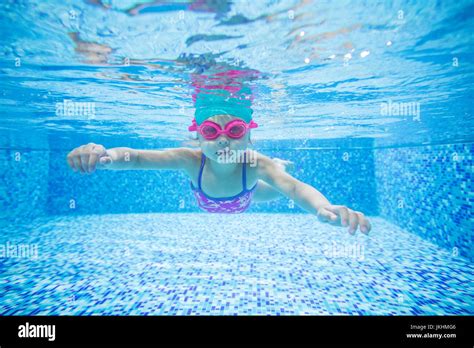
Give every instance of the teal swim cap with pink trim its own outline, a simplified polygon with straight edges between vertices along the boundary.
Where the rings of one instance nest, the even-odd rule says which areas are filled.
[[[231,94],[229,91],[220,89],[215,89],[203,91],[202,89],[196,97],[195,108],[195,118],[197,125],[201,125],[206,119],[216,115],[230,115],[241,119],[248,123],[252,120],[253,111],[251,108],[251,94],[249,88],[242,88],[239,92]]]

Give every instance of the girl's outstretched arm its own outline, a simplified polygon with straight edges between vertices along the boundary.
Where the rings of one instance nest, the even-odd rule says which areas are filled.
[[[194,150],[187,148],[180,148],[165,150],[140,150],[123,147],[107,149],[101,145],[90,143],[89,144],[81,146],[73,150],[68,154],[67,159],[69,165],[74,171],[78,171],[82,173],[92,173],[97,169],[120,170],[144,170],[149,169],[153,170],[160,169],[187,169],[194,157]]]
[[[358,226],[363,233],[368,233],[371,228],[370,222],[366,218],[363,213],[352,210],[344,206],[336,205],[332,205],[325,196],[313,187],[296,179],[286,172],[280,166],[267,156],[259,154],[257,160],[258,177],[292,200],[303,209],[317,216],[320,221],[329,223],[338,226],[349,226],[348,230],[350,234],[354,234]]]

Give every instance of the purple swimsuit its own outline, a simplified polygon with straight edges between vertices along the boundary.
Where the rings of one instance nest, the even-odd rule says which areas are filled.
[[[244,154],[244,161],[242,175],[242,181],[243,191],[235,196],[229,197],[214,198],[207,195],[202,191],[201,184],[201,180],[206,157],[202,154],[201,164],[198,181],[198,188],[195,188],[191,181],[191,187],[198,202],[199,207],[204,210],[211,213],[243,213],[249,206],[257,184],[256,184],[248,191],[246,187],[246,154]]]

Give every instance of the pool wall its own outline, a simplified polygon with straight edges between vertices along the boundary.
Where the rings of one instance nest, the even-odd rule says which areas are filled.
[[[0,150],[0,218],[11,221],[27,222],[30,219],[47,214],[47,201],[50,194],[48,187],[48,183],[53,178],[49,176],[50,153],[42,151],[6,150]]]
[[[375,165],[375,180],[377,184],[377,195],[379,203],[379,215],[412,232],[443,247],[452,249],[453,255],[459,254],[470,259],[474,259],[473,241],[474,233],[474,203],[473,160],[474,144],[455,144],[449,145],[378,149],[374,151]]]
[[[151,212],[200,212],[190,188],[189,178],[182,173],[168,170],[158,171],[98,171],[93,175],[79,175],[68,168],[65,159],[68,152],[60,151],[52,151],[49,166],[50,173],[47,204],[47,213],[52,215],[61,214],[128,213]],[[302,181],[312,185],[322,192],[333,204],[343,204],[370,215],[377,215],[376,187],[374,177],[374,164],[373,151],[369,149],[340,150],[336,149],[292,149],[275,147],[271,149],[258,149],[267,155],[293,161],[295,167],[289,172]],[[248,212],[269,212],[304,213],[297,205],[283,197],[275,201],[253,204]]]
[[[289,172],[299,179],[317,188],[334,204],[343,204],[372,216],[379,215],[418,235],[465,257],[474,259],[472,246],[473,232],[473,145],[453,145],[378,149],[366,148],[320,148],[312,146],[303,148],[296,144],[275,145],[264,143],[256,149],[270,156],[294,161],[296,167]],[[0,154],[3,165],[0,171],[0,205],[2,217],[23,221],[43,215],[168,212],[199,212],[185,175],[174,171],[99,171],[92,175],[80,175],[69,170],[65,158],[68,151],[52,149],[48,151],[1,150]],[[274,201],[254,204],[248,212],[304,213],[286,197]]]

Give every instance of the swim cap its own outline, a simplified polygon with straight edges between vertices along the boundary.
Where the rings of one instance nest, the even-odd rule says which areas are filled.
[[[231,115],[241,119],[248,123],[252,120],[252,115],[253,111],[251,108],[250,91],[246,88],[242,88],[239,92],[232,94],[228,90],[215,89],[204,92],[202,89],[196,97],[195,108],[195,119],[198,126],[207,119],[213,116],[222,114],[227,115]]]

